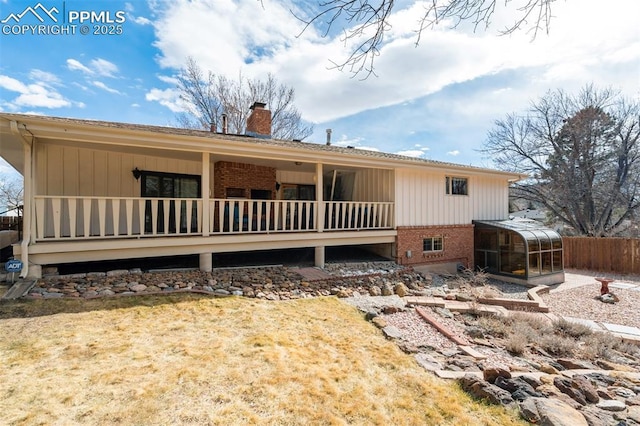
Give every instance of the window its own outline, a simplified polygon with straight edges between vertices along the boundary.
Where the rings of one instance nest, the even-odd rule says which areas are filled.
[[[443,237],[439,236],[435,237],[431,237],[423,239],[423,251],[426,252],[442,251],[443,249]]]
[[[146,200],[145,205],[145,220],[144,229],[145,233],[153,233],[153,211],[154,203],[157,210],[155,231],[159,233],[175,233],[198,232],[198,226],[197,218],[198,214],[196,203],[191,204],[191,211],[188,211],[186,200],[174,200],[178,198],[201,198],[201,177],[197,175],[191,175],[145,171],[141,171],[141,196],[147,198],[169,198],[168,211],[165,211],[165,203],[161,200]],[[165,215],[168,215],[168,229],[165,229]],[[176,217],[179,213],[180,222],[176,224]]]
[[[143,197],[164,198],[200,198],[201,178],[197,175],[190,175],[166,173],[146,171],[142,171],[141,193]]]
[[[446,176],[446,194],[451,195],[468,195],[468,178]]]
[[[286,183],[282,185],[282,199],[287,200],[316,200],[315,185],[288,184]]]
[[[245,190],[242,188],[226,188],[226,198],[246,198]]]

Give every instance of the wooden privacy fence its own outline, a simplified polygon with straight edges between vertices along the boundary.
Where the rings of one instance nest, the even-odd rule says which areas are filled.
[[[22,217],[10,216],[0,216],[0,230],[16,230],[20,228],[22,223]]]
[[[620,238],[569,237],[563,237],[564,263],[565,268],[583,269],[601,272],[613,272],[623,274],[640,274],[640,239]]]

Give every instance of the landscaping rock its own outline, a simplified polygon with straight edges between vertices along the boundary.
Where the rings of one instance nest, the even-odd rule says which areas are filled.
[[[106,272],[106,276],[109,277],[123,276],[124,275],[129,274],[129,270],[114,270]]]
[[[584,394],[586,401],[590,403],[597,403],[600,399],[598,395],[596,387],[592,383],[585,375],[577,375],[573,376],[571,385],[575,388],[579,389],[582,394]]]
[[[627,417],[633,421],[637,422],[636,423],[640,424],[640,406],[636,405],[627,408],[628,412],[627,413]]]
[[[428,371],[435,371],[442,370],[443,366],[437,359],[430,355],[425,353],[417,353],[415,356],[416,361],[424,368]]]
[[[508,406],[512,406],[516,403],[511,396],[510,393],[484,380],[480,379],[473,375],[468,374],[459,379],[459,382],[463,390],[478,399],[485,400],[493,404]]]
[[[626,408],[626,404],[623,402],[614,399],[612,400],[601,400],[596,406],[601,409],[604,410],[608,411],[617,412],[624,411]]]
[[[625,403],[629,406],[640,406],[640,395],[639,395],[626,399]],[[608,398],[611,399],[613,398]]]
[[[501,376],[497,376],[495,380],[494,384],[499,387],[511,393],[513,398],[520,401],[532,396],[535,397],[543,397],[542,393],[536,392],[534,388],[520,377],[514,378],[505,378]]]
[[[594,406],[585,406],[579,411],[586,419],[589,426],[607,426],[619,424],[615,420],[612,413],[604,411],[599,409]]]
[[[530,422],[543,426],[589,426],[585,418],[580,412],[563,402],[555,399],[539,398],[529,398],[519,404],[521,414],[524,419]]]
[[[484,379],[490,383],[494,383],[498,377],[503,377],[501,378],[509,379],[512,377],[510,372],[508,370],[501,368],[495,367],[493,368],[488,368],[483,371],[483,375]]]
[[[375,326],[381,329],[384,329],[388,325],[386,320],[382,317],[378,316],[375,316],[371,321]]]
[[[608,390],[618,396],[627,399],[627,398],[631,398],[635,396],[635,392],[627,388],[618,386],[614,386],[616,387],[610,387]]]
[[[548,374],[555,375],[559,374],[559,371],[553,366],[549,364],[545,363],[543,364],[541,364],[539,370],[543,372]]]
[[[382,291],[380,287],[375,285],[373,286],[371,286],[369,290],[369,294],[372,296],[380,296],[382,295]]]
[[[571,379],[560,377],[555,377],[553,382],[555,387],[559,389],[562,393],[566,394],[581,405],[586,405],[587,402],[584,393],[582,393],[580,389],[574,388]]]
[[[385,296],[390,296],[394,294],[393,289],[389,284],[385,284],[382,288],[382,295]]]
[[[408,289],[403,283],[399,283],[395,285],[393,289],[395,294],[399,296],[399,297],[403,297],[407,295],[408,295]]]
[[[564,358],[560,358],[562,359],[557,359],[557,363],[566,369],[572,370],[576,369],[593,370],[598,368],[590,363],[586,361]]]
[[[402,333],[399,329],[394,326],[387,326],[382,329],[382,330],[386,337],[389,338],[394,339],[398,339],[402,337]]]

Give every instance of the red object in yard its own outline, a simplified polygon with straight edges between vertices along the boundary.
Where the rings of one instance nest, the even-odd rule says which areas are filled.
[[[601,287],[600,291],[601,295],[608,294],[609,290],[608,286],[611,282],[615,281],[614,279],[601,277],[596,277],[595,280],[601,283]]]

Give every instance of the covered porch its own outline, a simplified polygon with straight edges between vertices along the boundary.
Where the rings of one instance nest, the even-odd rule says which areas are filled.
[[[324,248],[329,246],[395,244],[394,170],[380,159],[335,155],[335,149],[324,151],[320,145],[317,154],[310,158],[309,145],[286,141],[262,141],[247,137],[181,129],[151,129],[144,127],[104,128],[90,124],[34,118],[34,123],[0,119],[3,146],[0,154],[23,174],[25,187],[24,241],[14,247],[14,254],[37,272],[39,265],[189,254],[200,254],[202,270],[211,268],[211,253],[310,247],[316,248],[316,265],[324,264]]]

